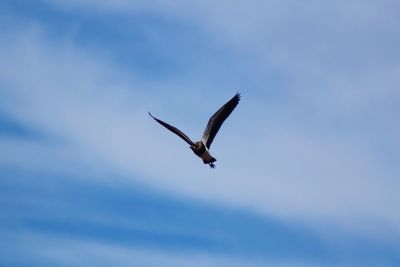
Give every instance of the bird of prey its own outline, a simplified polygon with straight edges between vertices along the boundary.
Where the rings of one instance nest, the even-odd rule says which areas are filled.
[[[188,136],[178,129],[172,126],[167,123],[160,120],[155,117],[149,112],[149,114],[152,118],[172,132],[176,134],[190,145],[190,147],[195,154],[202,159],[204,164],[208,164],[212,168],[216,168],[214,163],[216,160],[209,152],[210,147],[218,131],[223,123],[226,119],[231,113],[240,101],[240,93],[237,94],[212,115],[209,120],[201,140],[197,142],[193,142]]]

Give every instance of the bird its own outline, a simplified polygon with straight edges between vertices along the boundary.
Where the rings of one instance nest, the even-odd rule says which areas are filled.
[[[184,133],[180,130],[173,126],[155,117],[149,112],[150,117],[169,130],[174,133],[181,138],[190,145],[190,149],[194,152],[194,154],[201,158],[204,164],[208,164],[212,169],[216,168],[214,163],[216,160],[209,152],[210,147],[216,135],[224,121],[225,121],[239,103],[241,96],[239,92],[237,92],[234,97],[233,97],[214,113],[210,118],[205,129],[202,137],[200,141],[194,142]]]

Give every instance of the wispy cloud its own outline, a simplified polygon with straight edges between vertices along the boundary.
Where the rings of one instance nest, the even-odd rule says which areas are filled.
[[[399,43],[395,1],[361,1],[326,3],[314,2],[301,6],[293,1],[254,1],[247,4],[205,1],[166,3],[162,2],[94,1],[43,1],[33,11],[19,13],[17,5],[6,1],[10,14],[0,21],[9,25],[0,35],[0,111],[13,119],[0,119],[0,126],[9,132],[1,137],[0,166],[34,170],[61,172],[96,179],[94,174],[109,173],[112,177],[99,179],[131,186],[139,184],[186,198],[248,209],[261,215],[312,228],[337,242],[330,232],[378,238],[396,246],[399,233],[398,180],[399,169],[395,160],[400,152],[398,114],[400,58],[397,49]],[[237,90],[242,92],[243,100],[224,126],[213,146],[213,154],[218,160],[218,168],[212,173],[177,138],[157,125],[147,117],[147,111],[151,111],[185,131],[195,139],[200,137],[209,116]],[[21,132],[40,134],[40,139],[27,138]],[[60,19],[48,24],[46,13]]]
[[[143,253],[143,257],[126,258],[125,264],[138,264],[144,261],[152,262],[163,255],[164,260],[173,259],[187,260],[197,258],[201,261],[207,260],[212,264],[236,262],[241,266],[245,264],[276,264],[277,266],[318,265],[324,264],[330,266],[339,261],[351,265],[361,264],[368,266],[373,261],[378,261],[387,266],[394,266],[398,260],[395,247],[378,244],[370,241],[344,236],[335,244],[322,238],[314,231],[292,223],[288,224],[242,210],[207,204],[154,191],[140,185],[131,183],[129,188],[115,179],[115,183],[100,183],[96,180],[88,181],[74,175],[47,171],[26,172],[3,168],[0,173],[2,177],[0,203],[3,212],[1,216],[0,235],[8,241],[2,245],[1,262],[12,265],[30,262],[35,265],[42,265],[46,262],[64,266],[71,266],[76,261],[95,266],[98,262],[118,262],[118,255],[103,253],[97,257],[90,256],[100,248],[117,252]],[[107,178],[110,174],[96,174],[94,178],[101,179]],[[163,266],[159,261],[155,261],[154,266]]]
[[[246,260],[236,259],[199,253],[194,253],[184,254],[176,252],[170,253],[154,249],[145,249],[137,247],[129,247],[107,244],[84,240],[79,240],[48,235],[38,235],[30,233],[26,233],[22,236],[12,237],[18,242],[24,244],[20,249],[25,250],[33,256],[28,261],[23,258],[16,257],[11,259],[3,254],[2,257],[6,259],[3,263],[17,264],[35,266],[42,266],[46,264],[50,264],[60,266],[107,266],[115,264],[119,266],[132,266],[132,264],[143,266],[194,266],[233,266],[235,267],[252,265],[253,266],[266,266],[265,264],[256,260]],[[282,267],[305,267],[330,266],[328,265],[304,264],[293,262],[280,263],[271,261],[267,266]]]

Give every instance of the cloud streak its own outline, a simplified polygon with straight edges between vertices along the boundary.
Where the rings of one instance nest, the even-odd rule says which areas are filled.
[[[396,2],[355,1],[299,6],[292,1],[253,2],[248,4],[202,1],[189,6],[184,3],[144,2],[134,5],[129,2],[83,1],[45,1],[40,4],[46,8],[25,18],[9,3],[10,15],[0,21],[13,25],[0,34],[0,89],[0,109],[19,125],[13,130],[6,120],[0,120],[1,129],[8,129],[8,134],[1,136],[0,166],[33,170],[61,172],[75,175],[85,173],[89,180],[97,179],[107,184],[120,183],[129,186],[141,185],[189,199],[250,210],[267,218],[273,218],[311,228],[334,243],[339,241],[330,232],[375,239],[396,246],[400,228],[397,191],[399,170],[394,159],[400,152],[398,139],[400,128],[396,122],[400,61],[398,53],[398,19],[393,13]],[[201,134],[209,116],[238,89],[242,91],[243,101],[224,125],[213,146],[213,153],[218,160],[218,169],[213,172],[203,166],[177,138],[162,129],[146,116],[148,110],[181,128],[195,138]],[[59,12],[74,19],[74,23],[61,19],[52,25],[40,16],[44,12]],[[37,139],[15,134],[15,129],[30,129],[44,137]],[[66,32],[55,34],[61,27]]]
[[[279,101],[268,107],[250,94],[244,103],[232,119],[235,123],[228,122],[229,132],[221,132],[221,137],[214,147],[225,168],[219,171],[217,179],[206,170],[200,170],[197,178],[187,180],[187,174],[202,167],[184,148],[180,149],[175,139],[159,129],[144,115],[148,108],[168,118],[174,116],[179,120],[180,116],[166,113],[167,107],[163,93],[155,97],[152,92],[161,92],[162,83],[152,83],[153,91],[143,91],[150,83],[139,78],[127,78],[129,73],[110,62],[97,59],[96,54],[80,49],[73,39],[53,41],[46,36],[46,28],[38,25],[30,30],[8,35],[2,43],[5,58],[14,63],[2,68],[2,76],[15,89],[5,92],[18,102],[2,103],[6,110],[27,123],[65,138],[83,153],[96,157],[103,163],[126,174],[143,174],[147,183],[172,191],[247,207],[253,207],[263,212],[275,212],[281,215],[312,216],[317,215],[322,219],[342,221],[379,216],[384,222],[396,227],[396,208],[389,203],[396,198],[391,186],[381,183],[377,175],[385,166],[385,161],[372,151],[379,141],[369,142],[374,136],[345,126],[332,129],[322,123],[326,120],[351,123],[362,115],[364,108],[360,109],[360,116],[353,107],[357,98],[352,98],[346,113],[347,120],[336,105],[344,100],[342,96],[320,100],[331,92],[306,91],[304,96],[293,91],[283,102]],[[189,79],[180,82],[168,81],[165,86],[179,92],[191,85]],[[188,125],[188,131],[192,134],[203,130],[194,122],[176,121],[177,125]],[[163,159],[166,157],[157,152],[160,146],[173,158],[179,158],[179,166]],[[244,156],[237,158],[229,147],[230,142],[235,142]],[[396,182],[390,172],[384,179],[393,186]],[[194,111],[194,118],[206,122],[208,114],[198,115]],[[221,104],[222,99],[206,106],[213,110]],[[253,129],[249,136],[242,135],[241,128]],[[331,88],[336,87],[338,79],[333,75]],[[197,94],[196,98],[207,99],[203,92]],[[346,90],[358,90],[356,86],[349,85]],[[393,134],[398,131],[397,126],[390,126]],[[184,101],[181,109],[190,108]],[[377,120],[388,113],[384,110]],[[395,94],[395,90],[388,90],[389,94]],[[242,162],[241,166],[235,165],[236,161]],[[299,81],[300,88],[304,87],[303,82]],[[176,105],[182,105],[177,97]],[[336,95],[338,90],[329,89]],[[313,109],[303,106],[311,104]],[[351,97],[346,92],[343,97]],[[284,107],[276,107],[278,102]],[[151,168],[155,163],[159,168]],[[255,130],[253,124],[259,125]],[[310,113],[321,113],[316,116]],[[255,119],[248,121],[249,116]],[[334,110],[328,107],[334,105]]]
[[[64,266],[73,266],[75,260],[83,261],[88,265],[95,265],[99,262],[119,262],[117,255],[102,253],[97,257],[90,257],[100,247],[110,251],[131,253],[142,252],[144,257],[136,258],[126,258],[125,264],[138,264],[142,261],[152,261],[159,258],[187,260],[199,257],[199,260],[209,260],[211,264],[222,264],[221,261],[236,262],[241,266],[246,263],[287,265],[333,265],[337,261],[349,264],[363,264],[367,267],[373,261],[378,261],[387,266],[395,266],[398,259],[395,248],[364,240],[344,237],[336,245],[326,241],[313,231],[292,223],[288,224],[251,213],[247,211],[206,204],[154,191],[137,184],[105,183],[100,183],[94,179],[89,181],[70,174],[51,172],[27,172],[1,168],[1,195],[0,202],[3,212],[1,216],[0,233],[7,242],[3,244],[1,262],[11,264],[22,264],[27,261],[39,266],[46,262]],[[101,179],[102,175],[96,174],[95,179]],[[163,265],[155,261],[154,266]]]

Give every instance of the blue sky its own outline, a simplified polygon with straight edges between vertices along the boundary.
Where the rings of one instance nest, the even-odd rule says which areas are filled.
[[[6,0],[0,3],[0,205],[1,266],[264,266],[290,267],[343,266],[400,266],[400,201],[399,190],[400,126],[398,122],[400,94],[400,38],[398,1],[278,1],[144,1],[44,0],[38,1]],[[241,91],[242,101],[221,129],[212,146],[217,167],[214,171],[201,163],[182,141],[149,118],[148,111],[180,128],[195,140],[200,138],[209,116],[237,92]]]

